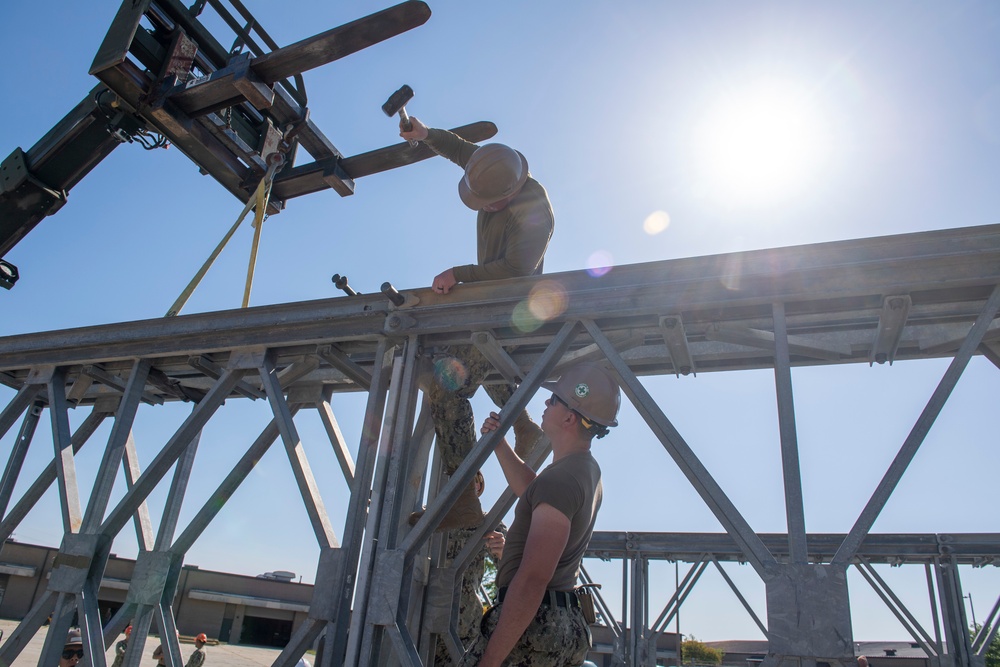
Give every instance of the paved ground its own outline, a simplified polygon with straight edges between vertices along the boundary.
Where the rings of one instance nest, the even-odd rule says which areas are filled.
[[[278,649],[219,644],[218,646],[206,646],[207,655],[205,667],[269,667],[279,653]],[[12,667],[27,667],[37,665],[48,629],[44,626],[31,640],[12,665]],[[5,640],[17,626],[19,622],[0,619],[0,626]],[[157,637],[151,637],[146,643],[146,653],[150,654],[159,643]],[[193,644],[181,643],[181,653],[186,659],[194,649]],[[113,644],[107,654],[109,665],[113,658]],[[151,667],[155,664],[151,659],[143,663],[147,667]],[[306,658],[312,663],[311,657]]]

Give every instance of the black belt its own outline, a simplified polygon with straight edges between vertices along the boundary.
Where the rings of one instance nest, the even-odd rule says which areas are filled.
[[[547,589],[543,598],[541,604],[547,604],[554,607],[554,606],[570,608],[580,608],[580,603],[575,591],[564,591]],[[507,593],[507,587],[499,588],[497,603],[502,603]]]

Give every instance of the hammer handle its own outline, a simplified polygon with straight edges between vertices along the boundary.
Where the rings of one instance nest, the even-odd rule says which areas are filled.
[[[404,131],[408,131],[412,130],[412,124],[405,107],[399,110],[400,123],[401,127]],[[410,147],[416,147],[419,142],[413,139],[408,140]]]

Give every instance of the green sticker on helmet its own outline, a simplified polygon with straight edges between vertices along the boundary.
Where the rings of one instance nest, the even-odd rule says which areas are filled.
[[[585,383],[578,383],[575,388],[575,394],[578,398],[582,398],[586,397],[589,393],[589,386]]]

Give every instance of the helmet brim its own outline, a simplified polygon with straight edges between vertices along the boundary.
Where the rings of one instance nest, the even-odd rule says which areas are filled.
[[[558,391],[558,382],[542,382],[540,388],[557,395],[572,410],[579,413],[579,411],[572,407],[575,401],[567,397],[560,395]],[[618,422],[616,418],[609,423],[605,423],[594,418],[584,415],[588,419],[609,427],[614,427],[618,426]]]
[[[471,209],[478,211],[494,203],[515,195],[523,186],[529,176],[528,169],[528,164],[525,157],[520,152],[515,150],[522,163],[521,175],[516,185],[508,192],[504,193],[500,196],[492,198],[484,198],[477,195],[467,185],[465,175],[460,179],[458,188],[460,197],[464,204]]]

